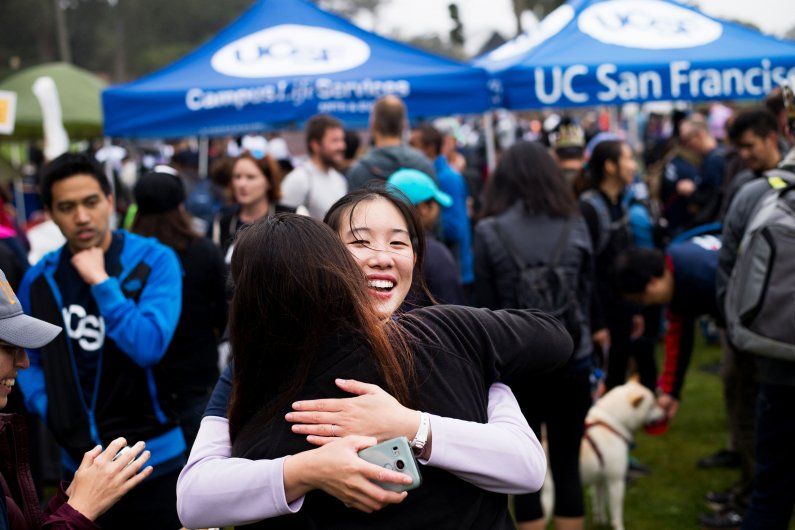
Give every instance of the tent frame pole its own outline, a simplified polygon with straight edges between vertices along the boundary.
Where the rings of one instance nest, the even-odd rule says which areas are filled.
[[[198,175],[200,179],[206,179],[208,176],[209,143],[209,138],[206,136],[199,136],[199,158]]]
[[[110,184],[111,188],[111,192],[115,198],[115,185],[113,175],[112,160],[111,162],[110,156],[107,156],[104,165],[104,171],[107,178]],[[112,139],[106,135],[103,139],[103,147],[109,149],[112,145]]]

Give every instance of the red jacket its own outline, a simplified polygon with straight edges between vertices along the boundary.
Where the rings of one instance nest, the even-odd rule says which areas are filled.
[[[54,530],[97,530],[98,526],[66,503],[68,499],[62,484],[42,515],[30,469],[26,427],[23,417],[12,414],[0,414],[0,485],[3,490],[4,498],[0,497],[0,502],[4,503],[7,520],[0,520],[0,528],[8,528],[15,530],[49,529]]]

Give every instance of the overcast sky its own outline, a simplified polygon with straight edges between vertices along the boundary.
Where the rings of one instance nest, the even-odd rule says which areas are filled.
[[[392,0],[381,5],[375,27],[372,20],[365,16],[356,21],[364,27],[389,35],[396,31],[402,36],[409,37],[430,33],[441,33],[446,35],[452,26],[447,9],[450,0]],[[758,25],[763,31],[781,36],[795,25],[795,0],[698,0],[699,7],[709,15],[746,20]],[[515,25],[510,0],[457,0],[467,40],[467,51],[473,54],[494,30],[498,31],[504,36],[513,36]]]

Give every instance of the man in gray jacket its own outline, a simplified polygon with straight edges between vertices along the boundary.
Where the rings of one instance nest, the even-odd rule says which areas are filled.
[[[419,151],[409,146],[403,144],[403,134],[406,121],[406,107],[400,98],[391,95],[380,98],[374,105],[370,119],[370,128],[375,147],[355,163],[348,174],[349,184],[349,191],[354,191],[363,187],[371,180],[385,180],[400,168],[416,169],[436,179],[435,169],[431,161]]]
[[[748,373],[756,361],[759,382],[754,436],[756,449],[753,482],[750,504],[743,520],[743,529],[786,528],[795,504],[795,454],[790,447],[791,441],[795,436],[795,419],[791,407],[795,400],[795,363],[751,356],[747,353],[732,351],[735,361],[742,359],[748,369],[737,370],[735,384],[749,388]],[[774,189],[795,183],[795,149],[792,149],[779,165],[779,169],[768,173],[766,178],[755,179],[743,186],[732,201],[725,218],[723,232],[723,245],[720,251],[716,284],[719,310],[723,311],[728,283],[742,238],[760,200]],[[792,141],[795,122],[795,102],[789,101],[789,140]],[[751,416],[750,425],[755,425]],[[742,423],[749,424],[749,418]],[[746,395],[744,401],[751,397]]]

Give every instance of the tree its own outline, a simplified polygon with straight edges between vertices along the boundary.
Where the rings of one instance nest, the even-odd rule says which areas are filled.
[[[350,19],[362,11],[364,11],[375,14],[382,0],[312,0],[317,4],[323,8],[334,12],[346,18]]]
[[[517,36],[525,32],[522,26],[521,15],[526,11],[533,10],[540,20],[544,16],[565,2],[565,0],[512,0],[512,4],[516,25],[516,34]]]

